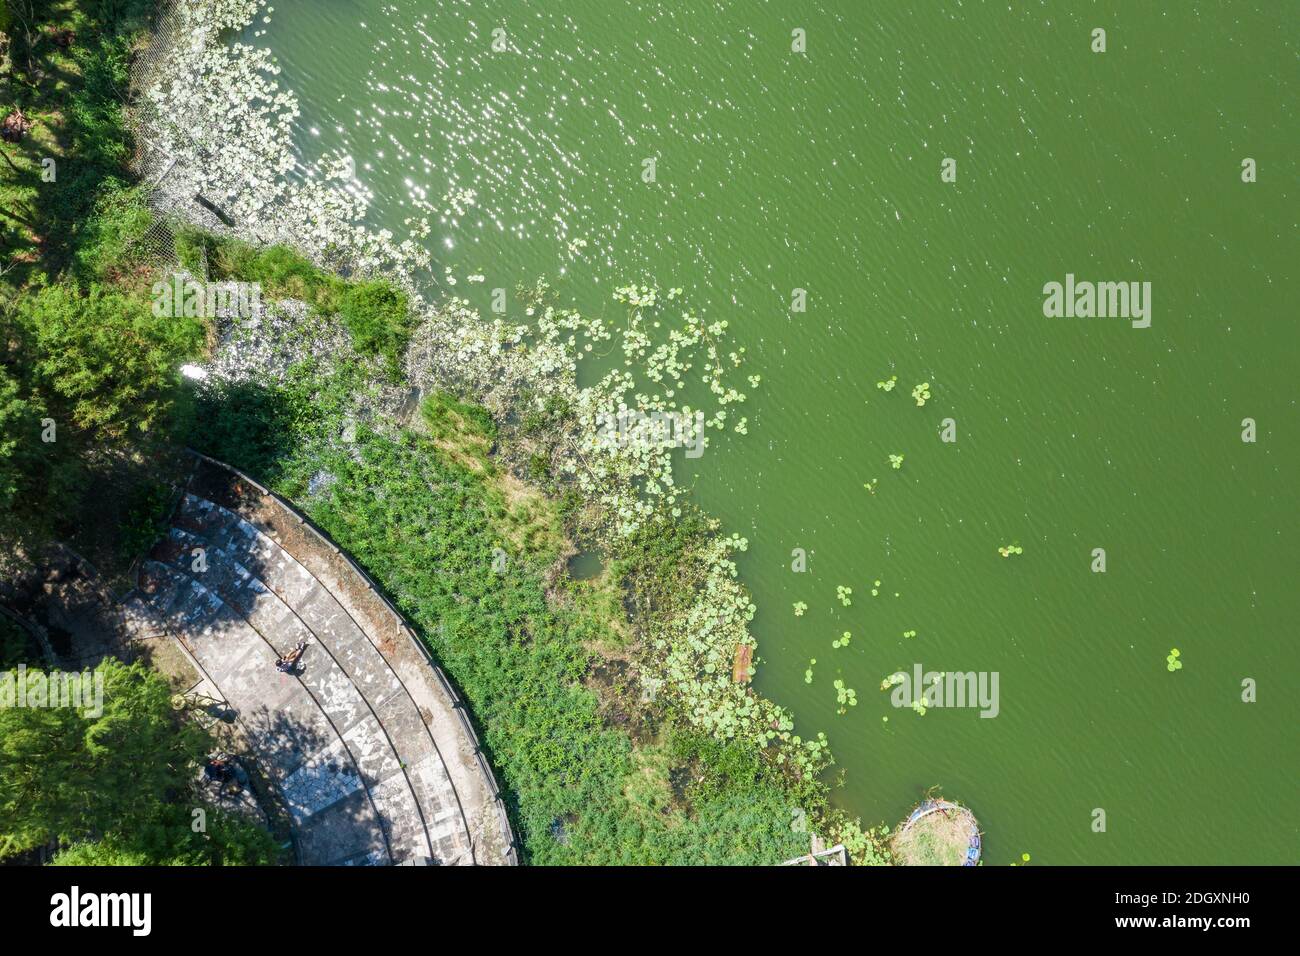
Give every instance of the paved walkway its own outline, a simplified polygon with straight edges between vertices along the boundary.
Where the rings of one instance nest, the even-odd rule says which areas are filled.
[[[163,628],[180,643],[205,678],[205,692],[232,705],[251,747],[288,806],[302,862],[309,865],[498,864],[515,862],[494,782],[455,700],[404,628],[344,557],[277,500],[224,469],[204,462],[174,516],[168,537],[156,545],[144,566],[138,593],[127,602],[126,613],[140,628]],[[301,640],[308,641],[298,674],[279,673],[274,662]]]

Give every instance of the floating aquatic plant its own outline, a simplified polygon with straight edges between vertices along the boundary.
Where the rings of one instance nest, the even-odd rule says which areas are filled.
[[[837,693],[837,702],[839,706],[837,713],[843,715],[847,713],[847,708],[857,704],[856,693],[852,688],[847,688],[842,680],[836,679],[833,683]]]
[[[1176,648],[1172,648],[1167,658],[1167,670],[1171,673],[1182,668],[1182,663],[1180,659],[1180,651]]]
[[[1013,555],[1019,555],[1023,553],[1023,549],[1020,545],[1012,544],[1010,545],[998,548],[999,553],[1004,559]]]
[[[904,460],[904,456],[900,454],[889,454],[889,462],[892,468],[896,470],[900,469]]]
[[[817,662],[815,658],[814,659],[810,659],[808,668],[805,671],[804,679],[806,684],[811,684],[813,677],[813,666],[815,666]]]
[[[794,616],[799,617],[803,616],[809,606],[805,602],[799,601],[793,603]]]
[[[864,483],[863,487],[873,495],[875,494],[875,490],[878,482],[878,478],[874,478],[869,482]]]
[[[929,389],[929,382],[916,385],[912,391],[912,397],[915,401],[918,407],[924,406],[931,396]]]
[[[880,689],[883,691],[900,684],[907,679],[907,675],[903,671],[898,671],[888,676],[881,682]]]
[[[841,604],[846,607],[851,606],[852,602],[851,597],[853,588],[844,586],[836,586],[837,597]]]
[[[848,631],[844,631],[839,639],[832,642],[832,646],[837,649],[849,646],[851,639],[851,633]]]
[[[651,308],[657,304],[658,288],[654,286],[638,285],[634,284],[617,288],[613,292],[616,301],[628,304],[636,308]]]
[[[917,634],[917,630],[905,630],[902,634],[903,638],[914,638]]]
[[[895,375],[886,380],[877,382],[876,387],[881,390],[888,392],[892,391],[895,387],[897,382],[897,375]]]

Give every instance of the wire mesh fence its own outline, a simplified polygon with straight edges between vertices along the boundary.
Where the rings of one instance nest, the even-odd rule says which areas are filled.
[[[168,150],[161,147],[141,108],[142,93],[159,78],[180,44],[183,34],[183,21],[176,0],[161,0],[151,27],[148,46],[136,52],[129,74],[127,122],[132,134],[133,151],[130,166],[144,186],[146,203],[152,212],[151,224],[134,245],[137,254],[168,272],[180,267],[175,245],[175,236],[180,214],[160,187],[178,161]]]
[[[152,214],[152,223],[138,241],[142,253],[162,268],[176,270],[183,268],[202,282],[208,278],[206,250],[202,244],[194,246],[194,258],[181,262],[176,250],[177,233],[188,224],[213,233],[238,232],[211,201],[206,201],[197,188],[193,167],[212,154],[187,133],[207,119],[199,116],[162,116],[148,92],[172,76],[181,58],[199,55],[204,41],[194,30],[194,13],[211,0],[159,0],[146,46],[135,53],[129,75],[128,123],[133,141],[131,168],[145,189],[145,200]],[[186,137],[185,149],[174,148],[178,137]]]

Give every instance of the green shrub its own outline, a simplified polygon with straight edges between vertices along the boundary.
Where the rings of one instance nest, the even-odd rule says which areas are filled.
[[[453,439],[459,436],[477,438],[490,442],[496,439],[498,432],[496,423],[490,412],[482,406],[462,401],[449,391],[439,389],[432,392],[425,398],[421,406],[421,415],[432,436],[439,439]]]
[[[143,260],[152,252],[139,242],[154,220],[140,189],[125,186],[114,180],[104,183],[98,191],[93,214],[82,228],[81,239],[74,253],[74,270],[91,281],[117,280],[142,286],[147,282],[148,269]]]
[[[268,831],[250,821],[215,807],[205,807],[205,832],[195,833],[192,828],[192,808],[186,805],[168,804],[162,808],[156,818],[137,824],[137,828],[129,832],[116,831],[99,839],[75,843],[60,851],[50,863],[55,866],[190,866],[217,865],[232,866],[273,865],[280,862],[281,852]]]
[[[208,257],[209,276],[215,280],[231,280],[260,283],[265,299],[292,299],[304,302],[323,313],[331,314],[338,310],[346,283],[334,275],[324,272],[295,250],[280,245],[259,249],[239,239],[207,235],[202,237]]]
[[[103,438],[121,438],[132,432],[148,432],[170,407],[179,384],[178,366],[186,359],[199,355],[206,331],[201,319],[154,316],[149,301],[93,283],[84,293],[65,284],[44,287],[21,298],[16,307],[17,322],[27,338],[30,366],[52,412],[66,412],[73,426]]]
[[[528,468],[528,475],[529,479],[535,482],[544,482],[550,475],[550,461],[548,456],[543,453],[537,453],[529,457]]]
[[[342,297],[339,313],[352,338],[353,345],[360,354],[383,357],[390,376],[397,377],[400,372],[400,364],[408,343],[412,326],[407,296],[391,284],[380,280],[370,280],[348,286]]]
[[[53,840],[69,842],[118,831],[128,831],[154,817],[171,795],[189,787],[192,772],[208,747],[207,734],[191,722],[178,723],[170,704],[171,692],[164,678],[140,664],[125,665],[111,658],[102,665],[104,688],[101,714],[94,716],[74,707],[0,707],[0,857],[42,846]]]
[[[100,667],[103,678],[102,714],[71,707],[0,707],[0,859],[57,841],[71,846],[60,854],[58,863],[101,865],[138,864],[160,865],[220,863],[243,864],[275,862],[278,852],[268,832],[209,807],[206,833],[193,833],[191,810],[201,799],[194,789],[198,766],[214,743],[198,724],[178,716],[170,705],[171,690],[163,677],[139,663],[126,665],[109,658]]]
[[[204,268],[208,251],[208,242],[206,234],[196,229],[188,227],[179,227],[174,236],[174,250],[181,268],[196,276],[207,277]]]
[[[13,500],[22,482],[24,456],[22,452],[29,448],[35,423],[29,404],[20,396],[20,385],[1,364],[0,367],[0,509],[6,508]]]

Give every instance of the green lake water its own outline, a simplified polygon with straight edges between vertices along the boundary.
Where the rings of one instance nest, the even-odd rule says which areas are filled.
[[[837,759],[835,800],[870,821],[897,822],[931,785],[973,807],[986,833],[986,862],[1083,863],[1294,863],[1300,859],[1298,678],[1300,621],[1297,172],[1300,23],[1294,5],[1273,0],[1231,3],[728,2],[275,0],[272,21],[244,38],[273,49],[302,106],[297,145],[308,162],[337,149],[351,154],[373,199],[370,224],[399,230],[421,196],[435,204],[452,187],[477,189],[478,206],[435,226],[428,243],[468,297],[486,310],[490,290],[547,275],[579,309],[616,316],[611,288],[630,279],[684,287],[691,305],[729,325],[764,382],[747,403],[748,437],[727,436],[683,468],[701,505],[751,541],[739,567],[758,604],[759,689],[796,713],[800,732],[826,731]],[[928,670],[998,672],[1000,712],[893,709],[879,681],[919,662]],[[1151,282],[1151,327],[1137,330],[1124,318],[1045,318],[1042,287],[1070,273],[1082,280]],[[838,716],[833,679],[857,689],[858,706]],[[924,380],[934,397],[921,409],[908,396]],[[1107,52],[1090,51],[1092,28],[1107,29]],[[1242,158],[1258,162],[1258,182],[1242,183]],[[807,549],[808,571],[791,571],[792,549]],[[940,442],[942,419],[956,420],[957,442]],[[792,289],[807,289],[807,311],[791,312]],[[1091,572],[1093,548],[1106,549],[1106,573]],[[940,180],[945,157],[957,159],[955,184]],[[791,52],[793,29],[806,30],[807,53]],[[493,29],[504,28],[509,51],[492,52]],[[1258,441],[1241,441],[1245,417],[1257,421]],[[853,587],[853,606],[839,607],[836,585]],[[1257,681],[1257,702],[1242,702],[1244,679]],[[646,157],[656,159],[656,182],[641,181]],[[1014,541],[1025,553],[1003,560],[996,549]],[[874,383],[895,373],[900,385],[886,395]],[[1106,833],[1092,832],[1094,809],[1106,811]],[[590,244],[576,260],[565,248],[576,237]],[[830,642],[847,628],[853,643],[835,651]],[[1185,667],[1165,669],[1175,646]]]

